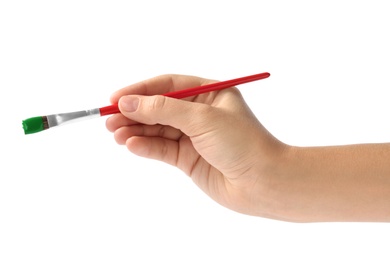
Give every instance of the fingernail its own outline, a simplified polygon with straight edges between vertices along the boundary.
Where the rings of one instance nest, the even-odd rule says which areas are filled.
[[[137,110],[139,103],[139,99],[138,97],[130,96],[125,96],[121,98],[119,103],[120,107],[120,108],[126,112],[133,112]]]

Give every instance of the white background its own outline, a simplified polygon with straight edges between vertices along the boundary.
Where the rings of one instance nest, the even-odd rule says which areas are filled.
[[[247,216],[225,209],[207,197],[179,170],[159,162],[136,157],[117,144],[105,127],[105,117],[25,136],[20,122],[27,117],[94,108],[108,105],[110,93],[134,82],[165,73],[187,74],[222,80],[268,71],[272,74],[268,79],[240,86],[242,93],[258,118],[277,138],[289,144],[303,146],[334,145],[373,142],[386,142],[390,140],[389,101],[390,36],[390,12],[387,1],[169,1],[34,1],[0,0],[0,104],[2,117],[0,142],[0,259],[295,259],[390,259],[389,242],[390,224],[370,223],[333,223],[295,224]]]

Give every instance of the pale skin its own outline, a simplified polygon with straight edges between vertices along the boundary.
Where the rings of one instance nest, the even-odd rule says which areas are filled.
[[[390,144],[358,144],[343,146],[315,147],[301,147],[285,144],[273,136],[257,119],[245,102],[239,91],[235,88],[209,93],[181,100],[161,96],[160,94],[176,90],[208,84],[216,81],[198,77],[179,75],[162,75],[129,86],[115,92],[111,98],[111,103],[118,103],[122,114],[115,114],[106,121],[107,128],[114,133],[117,142],[126,146],[132,153],[144,157],[159,160],[177,167],[187,174],[206,194],[225,207],[244,214],[293,222],[328,222],[333,221],[390,222]]]

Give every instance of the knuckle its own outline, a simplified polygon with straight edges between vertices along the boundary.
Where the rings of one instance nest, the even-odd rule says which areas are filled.
[[[170,158],[168,157],[170,156],[169,149],[168,145],[164,142],[160,149],[161,158],[165,161],[169,161]]]
[[[156,110],[160,110],[164,108],[166,102],[166,98],[162,96],[155,96],[151,101],[149,105],[149,110],[155,111]]]
[[[158,136],[163,137],[167,136],[166,135],[166,127],[164,126],[160,126],[159,130],[158,131]]]

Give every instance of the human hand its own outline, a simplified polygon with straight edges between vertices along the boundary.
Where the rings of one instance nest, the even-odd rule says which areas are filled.
[[[273,177],[271,173],[275,161],[285,150],[286,146],[274,138],[258,121],[247,106],[240,93],[236,88],[232,88],[199,95],[181,100],[160,96],[164,93],[211,83],[216,81],[197,77],[178,75],[163,75],[128,86],[114,93],[111,98],[111,103],[118,103],[121,114],[114,115],[107,120],[107,128],[114,133],[116,141],[120,144],[125,144],[130,151],[140,156],[166,162],[179,168],[192,178],[195,183],[212,198],[219,203],[229,208],[242,213],[261,216],[270,216],[270,192],[267,184],[271,182]]]

